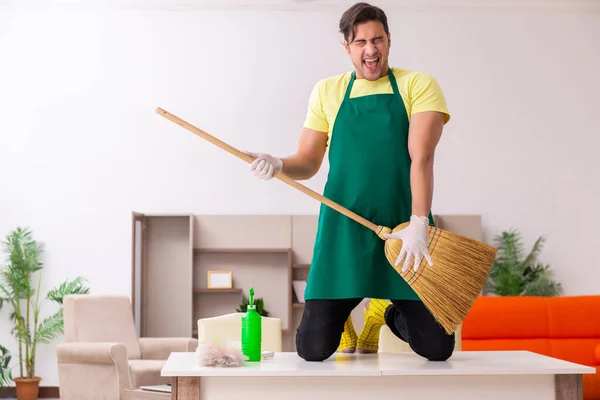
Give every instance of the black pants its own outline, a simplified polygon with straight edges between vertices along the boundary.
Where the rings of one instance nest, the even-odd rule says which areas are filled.
[[[322,361],[330,357],[338,348],[344,328],[345,322],[352,311],[363,299],[355,299],[327,300],[310,300],[306,301],[301,322],[297,330],[296,340],[297,354],[306,361]],[[422,302],[409,300],[392,300],[392,304],[385,311],[385,323],[395,335],[407,343],[415,353],[431,361],[445,361],[452,355],[455,343],[455,334],[448,335],[427,309]]]

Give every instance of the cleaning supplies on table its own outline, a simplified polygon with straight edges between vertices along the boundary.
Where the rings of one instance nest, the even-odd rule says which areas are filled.
[[[262,334],[262,318],[256,310],[256,307],[254,303],[254,289],[252,286],[249,290],[249,302],[246,313],[242,318],[241,346],[243,354],[247,357],[247,361],[253,362],[261,360]]]

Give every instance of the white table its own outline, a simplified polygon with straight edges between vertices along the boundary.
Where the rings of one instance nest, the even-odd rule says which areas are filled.
[[[502,400],[513,399],[582,400],[582,374],[595,373],[593,368],[523,351],[468,352],[455,352],[447,362],[430,362],[413,353],[345,354],[335,354],[324,362],[306,362],[295,353],[278,353],[271,359],[251,363],[239,368],[202,367],[196,364],[194,353],[173,352],[162,369],[162,376],[172,377],[172,399],[181,400],[204,399],[285,400],[311,400],[324,399],[330,395],[335,399],[354,400],[419,399]]]

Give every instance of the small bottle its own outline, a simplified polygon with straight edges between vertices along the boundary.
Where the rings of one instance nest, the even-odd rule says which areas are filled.
[[[252,286],[249,290],[249,302],[246,314],[242,318],[242,328],[241,337],[242,353],[247,357],[247,361],[261,361],[262,329],[262,319],[256,310],[254,302],[254,290]]]

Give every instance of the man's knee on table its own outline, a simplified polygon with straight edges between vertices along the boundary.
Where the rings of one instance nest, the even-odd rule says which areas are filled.
[[[298,333],[296,342],[297,354],[306,361],[323,361],[330,357],[337,349],[337,343],[331,344],[321,338],[320,339],[315,335],[305,335]]]
[[[443,340],[433,341],[419,348],[413,348],[413,351],[422,357],[427,359],[429,361],[445,361],[451,357],[453,353],[455,344],[454,335],[448,337]]]
[[[329,358],[336,351],[335,347],[333,350],[324,345],[322,342],[312,342],[312,343],[305,341],[304,342],[300,341],[297,346],[297,353],[300,357],[306,361],[317,361],[315,362],[323,361]]]

